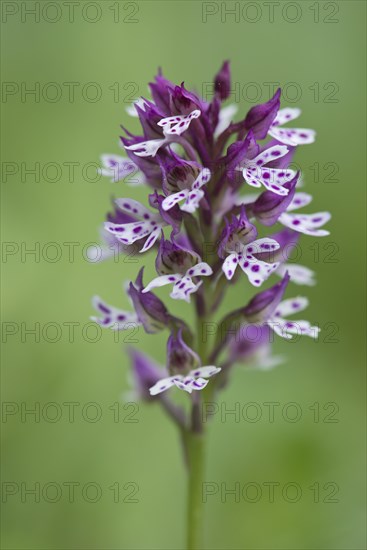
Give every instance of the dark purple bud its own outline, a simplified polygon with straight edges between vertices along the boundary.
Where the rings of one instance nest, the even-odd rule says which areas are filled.
[[[254,135],[251,130],[247,135],[245,139],[240,141],[235,142],[228,147],[227,151],[226,156],[220,159],[220,163],[224,164],[227,174],[233,171],[243,162],[248,159],[251,159],[257,155],[259,151],[259,147],[256,142]]]
[[[243,206],[238,217],[232,215],[232,220],[230,224],[226,219],[226,225],[221,235],[218,250],[218,254],[220,258],[224,258],[229,252],[240,252],[244,245],[255,240],[257,234],[257,230],[255,226],[249,222],[248,218],[247,218],[244,206]]]
[[[199,97],[195,94],[185,89],[183,81],[181,86],[176,86],[171,94],[171,108],[172,114],[187,114],[191,112],[196,109],[203,110],[202,102]]]
[[[142,293],[143,285],[143,267],[140,271],[134,284],[130,282],[128,293],[133,303],[135,311],[146,332],[152,334],[164,329],[170,321],[170,316],[165,306],[161,300],[151,292]]]
[[[230,94],[231,78],[229,61],[225,61],[222,66],[220,70],[215,77],[214,84],[214,89],[216,93],[222,101],[228,98]]]
[[[290,191],[287,196],[282,196],[269,191],[262,193],[252,205],[252,212],[253,214],[259,222],[266,226],[274,225],[278,220],[279,216],[287,209],[293,198],[300,175],[299,171],[292,179],[282,186]]]
[[[259,323],[266,322],[271,317],[282,298],[290,278],[287,272],[282,280],[272,287],[257,294],[242,311],[248,322],[253,323]]]
[[[185,274],[188,269],[200,261],[200,257],[195,252],[185,249],[170,241],[163,238],[161,238],[159,250],[156,260],[156,268],[159,275],[164,275],[176,273]]]
[[[271,332],[268,325],[250,325],[242,325],[229,343],[229,359],[231,363],[246,361],[253,358],[259,351],[270,346],[271,338]]]
[[[184,375],[195,368],[200,365],[200,358],[185,342],[182,336],[182,331],[180,328],[178,331],[172,332],[167,341],[167,369],[171,375],[178,374],[182,374]]]
[[[171,112],[170,109],[170,105],[171,95],[176,85],[170,81],[163,76],[161,70],[159,70],[158,74],[155,78],[155,82],[149,84],[150,91],[154,102],[161,111],[165,113],[165,116],[170,116]]]
[[[129,348],[128,351],[130,358],[137,397],[145,401],[151,401],[157,398],[150,395],[149,390],[159,380],[167,375],[166,371],[158,367],[148,356],[133,348]]]
[[[141,124],[143,129],[144,135],[144,140],[159,139],[163,137],[163,133],[161,128],[157,124],[161,119],[165,117],[165,113],[160,110],[152,103],[144,98],[144,107],[135,106]]]
[[[265,103],[260,105],[257,105],[250,109],[245,119],[245,125],[248,130],[253,130],[256,139],[264,139],[266,136],[270,127],[276,116],[280,106],[280,99],[281,91],[279,87],[272,99]]]

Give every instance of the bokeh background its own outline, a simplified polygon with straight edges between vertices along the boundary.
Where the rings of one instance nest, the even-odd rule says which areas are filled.
[[[88,243],[99,242],[98,229],[114,195],[143,198],[144,193],[93,175],[101,153],[118,151],[119,124],[138,129],[124,110],[138,94],[147,95],[147,84],[160,65],[169,79],[201,90],[208,84],[224,59],[231,59],[235,91],[230,101],[238,103],[240,117],[255,103],[268,100],[270,83],[280,83],[284,89],[283,105],[302,107],[301,126],[317,129],[317,143],[300,149],[295,160],[303,166],[307,190],[315,195],[311,211],[331,210],[330,237],[318,240],[302,238],[302,263],[317,271],[317,287],[290,287],[286,295],[306,294],[312,303],[304,316],[324,328],[318,343],[305,338],[295,344],[277,340],[274,349],[288,360],[269,373],[238,367],[229,386],[218,401],[219,410],[211,426],[206,480],[219,490],[206,503],[206,541],[209,549],[365,549],[364,471],[365,427],[363,356],[365,332],[364,268],[365,204],[365,43],[364,28],[366,5],[363,1],[314,2],[219,2],[163,1],[113,2],[75,2],[73,17],[65,3],[39,2],[40,17],[26,13],[38,3],[2,2],[2,216],[3,390],[2,548],[7,549],[184,549],[185,479],[177,433],[157,405],[124,408],[123,394],[130,388],[127,376],[129,366],[123,339],[137,344],[163,364],[166,334],[148,337],[142,333],[121,335],[118,342],[110,331],[98,335],[88,323],[92,311],[90,299],[95,293],[121,308],[129,306],[121,286],[143,265],[141,257],[99,264],[86,261]],[[248,300],[246,282],[228,295],[228,309]],[[192,312],[187,304],[172,304],[172,309],[190,321]],[[236,485],[249,491],[236,502],[234,496],[224,494]],[[148,277],[153,275],[153,258],[144,256]],[[275,483],[274,502],[270,502],[266,483]],[[274,422],[269,421],[269,402],[276,402]],[[239,418],[224,412],[235,407],[243,413]],[[25,492],[39,485],[40,498]],[[69,497],[70,483],[75,485],[74,502]],[[36,166],[40,176],[26,172]],[[35,407],[40,416],[25,413]],[[33,88],[38,96],[24,93]],[[74,406],[74,422],[68,412]]]

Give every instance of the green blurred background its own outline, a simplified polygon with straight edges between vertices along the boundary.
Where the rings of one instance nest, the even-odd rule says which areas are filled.
[[[258,100],[269,99],[268,83],[279,83],[288,91],[282,106],[298,105],[303,112],[299,125],[318,130],[316,144],[299,149],[296,159],[304,169],[307,190],[315,195],[310,211],[331,210],[330,236],[318,241],[304,236],[301,262],[317,271],[317,287],[291,287],[286,295],[306,294],[312,302],[304,317],[324,328],[318,343],[306,338],[295,344],[277,340],[275,350],[288,358],[285,364],[267,373],[237,367],[231,384],[218,401],[220,409],[210,427],[207,478],[219,491],[206,502],[207,549],[365,549],[364,470],[365,428],[363,354],[365,333],[364,266],[363,258],[365,227],[364,119],[365,71],[365,2],[220,2],[166,1],[118,2],[75,2],[74,23],[65,3],[40,2],[40,21],[24,12],[36,3],[2,2],[2,78],[3,82],[2,187],[3,282],[2,286],[3,320],[3,488],[3,549],[180,549],[184,547],[185,479],[177,434],[158,406],[139,405],[139,410],[124,409],[122,394],[128,390],[128,360],[122,342],[106,331],[100,337],[88,324],[91,295],[98,294],[122,309],[129,304],[120,286],[141,268],[142,258],[95,264],[86,261],[82,253],[90,243],[99,241],[98,227],[110,205],[110,195],[145,197],[143,192],[101,179],[91,181],[101,152],[118,152],[119,123],[137,130],[137,122],[126,115],[125,108],[138,94],[146,95],[146,85],[160,65],[169,79],[201,90],[212,78],[223,60],[230,58],[240,117]],[[163,364],[166,334],[148,337],[141,332],[128,336]],[[245,281],[242,287],[228,294],[227,309],[247,300]],[[248,487],[248,498],[225,497],[221,487]],[[174,303],[172,310],[191,320],[190,305]],[[24,491],[40,483],[40,503]],[[245,411],[240,419],[225,414],[224,407]],[[277,402],[274,421],[270,423],[267,402]],[[274,502],[269,502],[267,482],[276,482]],[[20,91],[40,85],[39,99]],[[296,502],[288,502],[296,497],[289,483],[296,483],[303,493]],[[40,162],[41,178],[24,172]],[[74,502],[69,502],[67,483],[76,483]],[[97,82],[102,97],[93,102],[95,90],[86,83]],[[40,418],[25,414],[25,408],[39,407]],[[75,243],[75,261],[70,260],[66,243]],[[147,256],[147,278],[153,274],[153,256]],[[69,98],[67,83],[76,83],[74,102]],[[76,402],[74,423],[69,421],[68,407]],[[25,333],[38,323],[41,337]],[[75,178],[68,177],[70,163],[75,163]],[[300,418],[290,422],[297,410],[288,403],[296,403]],[[36,246],[40,255],[23,254]],[[237,10],[237,16],[226,13],[225,8]],[[74,338],[68,337],[73,323]],[[249,421],[257,412],[258,422]],[[158,294],[167,297],[166,288]]]

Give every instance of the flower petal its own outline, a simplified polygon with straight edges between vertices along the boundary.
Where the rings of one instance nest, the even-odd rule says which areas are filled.
[[[287,212],[307,206],[311,202],[313,198],[310,194],[302,192],[296,192],[290,204],[287,208]]]
[[[160,236],[161,234],[161,226],[158,226],[152,231],[150,235],[145,242],[145,243],[143,247],[140,251],[140,253],[146,252],[148,250],[152,247]]]
[[[164,211],[168,211],[169,210],[179,202],[184,200],[188,197],[189,191],[190,190],[185,189],[183,190],[168,196],[162,202],[162,207]]]
[[[190,277],[186,276],[176,282],[170,295],[174,299],[180,299],[184,300],[189,303],[190,301],[190,295],[195,292],[201,286],[202,282],[201,280],[198,284],[194,284]]]
[[[213,376],[221,371],[221,368],[217,368],[216,366],[203,366],[189,372],[189,376],[196,377],[205,378],[209,378]]]
[[[200,262],[188,270],[186,274],[188,277],[201,276],[208,276],[212,275],[213,271],[211,267],[205,262]]]
[[[135,313],[123,311],[110,305],[105,302],[98,296],[94,296],[92,300],[92,305],[97,311],[101,313],[102,317],[91,316],[91,320],[97,323],[104,328],[111,328],[114,330],[126,330],[131,328],[140,324]]]
[[[292,264],[286,263],[279,266],[277,270],[277,274],[282,277],[284,276],[287,271],[290,276],[291,281],[296,284],[301,285],[314,286],[316,283],[314,279],[315,272],[308,268],[304,266],[297,264]]]
[[[316,133],[313,129],[294,128],[290,129],[286,128],[271,127],[268,133],[274,138],[286,145],[295,146],[313,143],[315,140]]]
[[[199,189],[204,185],[210,180],[211,174],[210,170],[208,168],[204,168],[199,174],[198,176],[192,185],[192,189]]]
[[[260,167],[267,163],[278,159],[288,154],[289,150],[285,145],[281,145],[277,146],[273,146],[263,151],[253,159],[251,161],[249,164],[254,165]]]
[[[115,200],[115,203],[121,211],[125,212],[135,217],[140,218],[144,220],[148,220],[155,219],[154,214],[147,208],[139,202],[133,199],[125,198],[120,198]]]
[[[297,298],[287,299],[282,301],[277,307],[275,311],[274,317],[285,317],[292,314],[302,311],[308,307],[309,303],[308,299],[305,297],[295,297]]]
[[[313,338],[317,338],[320,331],[320,328],[316,326],[312,326],[308,321],[302,320],[292,321],[288,321],[284,319],[279,319],[279,321],[273,320],[274,324],[269,323],[272,329],[280,336],[284,338],[291,339],[293,335],[305,335]]]
[[[244,170],[243,173],[245,179],[248,184],[258,187],[262,185],[268,190],[279,195],[284,196],[288,195],[289,191],[287,188],[282,187],[285,183],[293,178],[296,173],[292,170],[286,170],[266,168],[262,168],[258,169],[253,167]]]
[[[298,108],[284,108],[279,110],[272,124],[272,126],[280,126],[297,118],[301,115],[301,110]]]
[[[254,286],[258,287],[279,267],[279,263],[270,264],[263,261],[257,259],[250,254],[246,254],[240,259],[239,264],[241,268],[246,274],[250,282]]]
[[[329,235],[329,231],[325,230],[317,229],[326,223],[330,220],[331,216],[330,212],[321,212],[313,214],[304,214],[300,215],[296,214],[289,214],[285,212],[280,215],[279,219],[280,223],[294,230],[308,235],[315,236],[320,236],[318,237]]]
[[[236,253],[231,253],[224,261],[222,267],[222,269],[225,275],[228,280],[231,280],[234,274],[238,264],[238,254]]]
[[[245,249],[245,253],[254,254],[265,252],[271,252],[280,248],[280,244],[276,240],[271,238],[266,237],[264,238],[258,239],[246,245]]]
[[[142,293],[146,293],[150,291],[151,289],[167,285],[168,284],[176,283],[181,280],[182,276],[177,274],[174,274],[170,275],[164,275],[154,278],[142,291]]]
[[[179,380],[174,382],[176,386],[180,389],[189,393],[192,393],[192,390],[201,390],[205,388],[209,381],[202,378],[196,378],[189,376],[187,376],[183,381],[179,381]]]
[[[116,182],[120,181],[130,174],[137,170],[137,167],[130,159],[122,157],[118,155],[109,154],[105,154],[101,156],[101,160],[103,167],[99,171],[100,175],[111,177],[111,182]]]
[[[201,114],[201,110],[193,110],[190,114],[186,115],[180,115],[168,117],[161,119],[157,124],[164,129],[165,135],[180,135],[187,130],[192,120],[199,117]]]
[[[183,380],[183,376],[179,375],[168,377],[160,380],[153,386],[149,389],[150,395],[156,395],[165,391],[175,385],[177,381],[182,380]]]
[[[132,223],[122,224],[114,224],[109,222],[105,222],[104,226],[106,230],[114,235],[117,239],[123,243],[127,244],[131,244],[140,239],[146,237],[151,234],[153,230],[157,227],[157,223],[148,221],[144,222],[137,221]]]
[[[131,150],[136,156],[143,157],[147,157],[151,156],[154,157],[161,146],[167,142],[166,138],[164,139],[156,139],[138,143],[128,146],[124,145],[126,150]]]
[[[189,213],[194,213],[197,209],[199,206],[199,204],[204,195],[204,192],[200,189],[196,189],[190,191],[185,201],[180,207],[181,210]]]

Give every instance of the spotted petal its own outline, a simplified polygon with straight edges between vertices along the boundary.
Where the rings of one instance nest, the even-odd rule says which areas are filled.
[[[295,172],[291,170],[272,169],[262,168],[258,169],[253,167],[243,169],[243,174],[244,178],[248,184],[255,187],[259,187],[262,185],[267,189],[272,192],[279,195],[284,196],[288,195],[289,190],[281,186],[295,176]]]
[[[185,201],[180,207],[181,210],[189,213],[193,213],[196,211],[199,206],[199,204],[204,195],[204,192],[200,189],[193,189],[195,190],[190,190],[187,197]]]
[[[194,284],[190,277],[186,276],[181,278],[178,282],[176,282],[170,295],[171,298],[179,300],[179,299],[184,300],[189,303],[190,301],[190,295],[195,292],[201,286],[202,282],[201,280],[198,284]]]
[[[308,268],[304,266],[297,264],[281,264],[277,270],[277,275],[283,277],[287,271],[289,275],[292,282],[298,285],[314,286],[316,281],[314,280],[315,272]]]
[[[157,124],[163,128],[165,135],[180,135],[187,130],[192,120],[199,117],[201,114],[201,110],[193,110],[190,114],[186,115],[182,115],[167,117],[160,120]]]
[[[211,267],[205,262],[200,262],[188,270],[186,274],[188,277],[201,276],[208,276],[212,275],[213,271]]]
[[[100,174],[104,176],[111,177],[111,182],[117,182],[123,180],[127,176],[131,174],[137,170],[137,166],[130,159],[122,157],[118,155],[109,154],[105,154],[101,156],[101,160],[103,167],[99,171]],[[133,181],[130,183],[138,183]]]
[[[97,323],[104,328],[111,328],[114,330],[126,330],[139,324],[135,313],[123,311],[112,306],[103,301],[99,296],[94,296],[92,300],[93,307],[103,316],[99,317],[91,316],[91,320]]]
[[[290,321],[284,319],[274,320],[269,323],[272,329],[280,336],[287,339],[291,339],[293,335],[305,335],[313,338],[317,338],[320,331],[320,328],[316,326],[312,326],[309,322],[304,320]]]
[[[279,218],[280,223],[294,230],[308,235],[315,236],[320,236],[318,237],[329,235],[329,231],[325,230],[317,229],[326,223],[330,220],[331,216],[330,212],[323,212],[312,214],[289,214],[285,211]]]
[[[263,151],[252,160],[250,164],[255,166],[260,167],[264,165],[269,162],[276,160],[286,155],[289,151],[287,147],[283,145],[274,146],[267,149]]]
[[[125,149],[130,150],[137,156],[142,157],[148,157],[150,156],[154,157],[161,146],[165,144],[167,140],[165,139],[154,139],[156,140],[151,140],[134,144],[129,146],[125,146]]]
[[[225,275],[228,280],[231,280],[234,274],[238,264],[238,254],[236,253],[231,253],[224,261],[222,267],[222,269]]]
[[[150,282],[142,291],[142,293],[144,293],[148,292],[154,288],[160,287],[169,284],[176,283],[181,280],[182,276],[177,274],[173,274],[171,275],[164,275],[157,277]]]
[[[199,174],[192,186],[192,189],[199,189],[206,184],[209,180],[211,176],[211,172],[208,168],[204,168]]]
[[[308,205],[312,200],[312,196],[310,194],[302,192],[296,192],[291,202],[287,208],[287,212],[295,210],[303,207]]]
[[[202,366],[204,367],[200,367],[197,369],[190,371],[189,375],[195,377],[205,378],[209,378],[213,376],[221,371],[221,368],[218,368],[214,366]]]
[[[133,199],[122,198],[114,200],[116,204],[120,210],[138,218],[145,220],[151,220],[155,218],[154,214],[147,208],[139,202]]]
[[[153,386],[149,389],[150,395],[156,395],[165,391],[173,386],[174,386],[177,381],[183,380],[183,376],[179,375],[168,377],[160,380]]]
[[[201,390],[205,388],[209,381],[202,378],[195,378],[190,376],[186,376],[183,380],[176,380],[174,383],[178,388],[191,394],[193,390]]]
[[[274,251],[280,248],[280,244],[276,240],[271,238],[266,237],[264,238],[258,239],[248,244],[245,248],[245,252],[247,252],[250,254],[256,254],[264,252],[269,252]]]
[[[280,126],[297,118],[301,115],[301,110],[298,108],[284,108],[279,110],[271,126]]]
[[[144,246],[143,247],[140,251],[140,253],[146,252],[148,250],[152,247],[160,236],[161,234],[161,230],[162,230],[161,226],[157,226],[151,233],[150,235],[145,242]]]
[[[149,235],[150,235],[157,226],[156,222],[150,221],[142,222],[138,221],[133,223],[121,224],[114,224],[106,221],[104,226],[107,231],[111,233],[121,242],[127,244],[132,244],[136,241]]]
[[[275,313],[275,317],[285,317],[304,310],[309,304],[308,298],[302,297],[296,297],[298,298],[287,299],[281,302],[277,307]]]
[[[293,129],[283,128],[271,127],[268,132],[272,137],[276,139],[280,142],[286,145],[295,146],[313,143],[315,140],[316,133],[313,129],[291,128]]]
[[[185,189],[183,190],[168,196],[162,202],[162,207],[164,211],[168,211],[170,209],[176,204],[184,200],[188,197],[189,193],[189,190]]]
[[[250,254],[245,254],[244,257],[240,258],[239,264],[242,269],[246,274],[251,284],[258,287],[275,271],[279,265],[279,263],[269,264],[266,262],[257,259]]]

